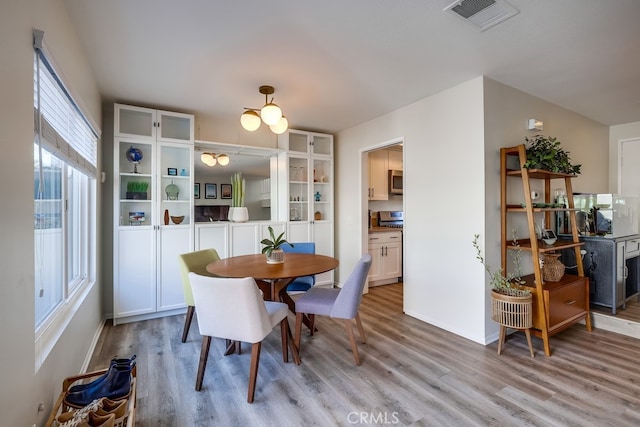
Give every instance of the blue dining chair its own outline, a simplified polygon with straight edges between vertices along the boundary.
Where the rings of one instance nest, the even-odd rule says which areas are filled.
[[[296,279],[287,286],[286,291],[290,293],[296,293],[305,292],[312,288],[315,284],[315,276],[303,276]],[[315,243],[311,242],[292,242],[290,246],[286,244],[281,246],[282,252],[297,253],[315,254]]]

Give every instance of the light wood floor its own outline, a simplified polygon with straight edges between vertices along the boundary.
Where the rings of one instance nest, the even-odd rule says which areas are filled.
[[[137,354],[138,390],[136,425],[144,427],[167,426],[324,426],[378,425],[445,426],[640,426],[640,340],[597,329],[590,333],[579,324],[551,338],[553,355],[545,358],[540,339],[534,338],[536,357],[530,359],[524,334],[518,333],[508,338],[502,355],[496,355],[497,343],[485,347],[402,314],[402,284],[372,288],[363,298],[361,316],[367,335],[367,344],[359,344],[363,362],[360,367],[355,366],[342,325],[326,318],[317,318],[318,333],[312,337],[303,333],[301,366],[282,363],[278,330],[274,330],[263,345],[254,404],[247,404],[246,397],[250,357],[246,343],[241,355],[222,356],[223,342],[214,338],[202,391],[197,393],[194,388],[201,341],[195,322],[186,343],[180,343],[184,315],[135,323],[105,327],[90,364],[91,369],[106,367],[111,356]]]

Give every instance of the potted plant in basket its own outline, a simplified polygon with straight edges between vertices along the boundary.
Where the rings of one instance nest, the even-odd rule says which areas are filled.
[[[228,219],[233,222],[244,222],[248,221],[248,211],[244,204],[245,196],[245,180],[242,176],[241,172],[236,172],[231,177],[232,191],[232,204],[229,210]]]
[[[265,245],[262,250],[262,253],[266,255],[267,263],[272,264],[278,264],[284,262],[284,253],[280,246],[287,244],[294,248],[294,245],[288,242],[284,237],[284,231],[276,237],[273,229],[270,225],[268,228],[270,235],[270,239],[263,239],[261,242],[262,245]]]
[[[530,350],[530,355],[534,355],[531,343],[530,330],[533,326],[532,293],[528,290],[523,288],[525,281],[521,278],[520,263],[520,249],[516,249],[513,259],[515,267],[515,273],[509,273],[505,275],[502,268],[492,271],[485,261],[478,241],[479,235],[475,234],[472,243],[476,251],[476,258],[481,262],[490,278],[491,292],[491,318],[500,325],[500,336],[498,348],[498,354],[500,354],[506,333],[506,328],[525,330]],[[513,246],[519,246],[514,232],[513,241]]]

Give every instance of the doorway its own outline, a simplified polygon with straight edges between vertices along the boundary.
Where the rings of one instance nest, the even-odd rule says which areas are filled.
[[[370,146],[361,149],[361,165],[363,186],[361,203],[364,219],[362,233],[362,253],[368,253],[372,254],[373,262],[365,292],[368,292],[370,288],[398,283],[403,284],[404,258],[404,242],[402,238],[406,226],[404,182],[406,171],[404,165],[404,137],[395,139]],[[394,175],[396,180],[399,173],[402,178],[401,191],[391,192],[389,186],[390,179]],[[391,223],[388,213],[402,213],[400,218],[394,216],[394,228]],[[390,239],[387,243],[384,236],[400,236],[400,242]],[[390,228],[382,228],[386,224]],[[402,227],[398,227],[398,221]]]

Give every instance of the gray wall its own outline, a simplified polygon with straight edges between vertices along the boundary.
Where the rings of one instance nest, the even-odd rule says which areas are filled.
[[[0,329],[0,341],[2,345],[0,364],[0,424],[6,426],[22,426],[43,425],[61,389],[63,378],[80,372],[101,320],[99,283],[91,289],[68,326],[40,368],[35,372],[34,295],[33,164],[33,65],[32,31],[35,27],[44,30],[46,42],[51,48],[64,77],[79,94],[91,115],[100,123],[100,100],[98,91],[88,66],[68,22],[65,8],[59,0],[3,2],[0,17],[0,53],[2,60],[0,67],[0,146],[4,152],[0,159],[0,180],[3,184],[0,211],[0,233],[2,240],[0,247],[0,264],[2,275],[0,290],[0,310],[3,320]],[[44,402],[45,411],[37,412],[38,402]]]

